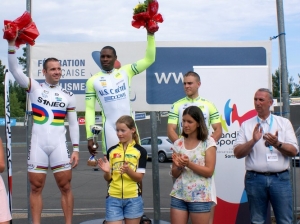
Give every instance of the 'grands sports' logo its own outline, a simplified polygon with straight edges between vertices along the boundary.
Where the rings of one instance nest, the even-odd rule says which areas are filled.
[[[221,115],[221,122],[223,130],[226,130],[224,131],[228,132],[228,126],[229,126],[236,121],[239,123],[239,127],[245,121],[257,115],[257,113],[255,109],[251,110],[247,112],[243,115],[241,117],[238,113],[238,110],[236,104],[233,104],[232,109],[229,105],[230,101],[230,98],[226,103],[224,107],[224,112],[225,120],[224,120]]]

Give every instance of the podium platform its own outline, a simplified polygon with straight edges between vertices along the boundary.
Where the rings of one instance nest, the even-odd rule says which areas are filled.
[[[94,219],[96,220],[91,220],[79,223],[82,224],[102,224],[104,220],[105,219]],[[160,221],[156,224],[170,224],[170,222],[165,222],[167,221],[158,220]],[[153,218],[152,220],[151,218],[152,224],[154,224]]]

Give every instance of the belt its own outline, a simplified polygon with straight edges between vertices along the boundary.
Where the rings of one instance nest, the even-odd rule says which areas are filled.
[[[267,176],[272,175],[280,174],[289,171],[287,169],[282,171],[276,172],[259,172],[251,170],[248,170],[248,172],[251,172],[256,174],[263,175]]]

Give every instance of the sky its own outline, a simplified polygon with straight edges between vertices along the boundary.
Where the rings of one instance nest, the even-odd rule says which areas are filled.
[[[160,29],[155,35],[157,41],[265,41],[278,34],[276,0],[186,0],[182,1],[176,0],[158,0],[160,6],[159,11],[164,16],[164,22],[159,25]],[[40,35],[35,42],[40,43],[77,42],[94,42],[111,41],[115,42],[130,41],[146,41],[144,29],[138,30],[131,26],[133,7],[144,0],[62,0],[31,0],[31,7],[32,17],[39,30]],[[288,74],[293,77],[295,83],[299,83],[300,65],[300,7],[299,0],[283,0]],[[0,11],[0,21],[7,20],[13,20],[23,14],[29,1],[23,0],[1,0]],[[271,70],[273,74],[279,66],[279,38],[272,40],[272,47]],[[0,42],[0,59],[3,65],[7,65],[7,43],[3,38]]]

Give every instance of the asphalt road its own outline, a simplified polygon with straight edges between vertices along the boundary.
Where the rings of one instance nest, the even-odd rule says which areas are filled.
[[[93,168],[86,165],[87,160],[90,154],[86,151],[80,150],[80,161],[78,167],[73,170],[72,186],[74,197],[74,212],[73,223],[77,224],[91,220],[101,219],[105,217],[105,198],[107,189],[107,185],[103,178],[103,174],[101,170],[95,171]],[[27,196],[27,168],[26,161],[27,157],[26,148],[22,147],[16,147],[12,149],[13,188],[12,197],[13,219],[13,224],[21,224],[28,223],[27,212],[28,205]],[[43,207],[42,224],[64,223],[64,219],[61,208],[60,201],[60,192],[57,187],[51,169],[48,173],[45,187],[43,191]],[[159,163],[160,199],[160,220],[170,221],[169,214],[169,209],[170,199],[169,194],[172,187],[172,181],[169,175],[171,162]],[[145,213],[148,217],[153,218],[153,198],[152,175],[152,162],[148,160],[146,173],[143,180],[143,194]],[[1,175],[7,185],[7,172]]]
[[[101,170],[95,171],[93,168],[86,165],[89,154],[82,145],[80,153],[80,161],[78,167],[73,170],[72,188],[74,195],[74,209],[73,224],[85,223],[90,220],[90,224],[98,223],[93,221],[105,218],[105,199],[107,187],[103,178],[103,174]],[[28,205],[27,196],[27,167],[26,163],[27,155],[25,147],[13,147],[12,151],[13,187],[12,197],[13,217],[13,224],[23,224],[28,223],[27,212]],[[57,224],[64,223],[64,219],[60,203],[60,193],[56,185],[52,172],[49,169],[45,187],[43,191],[43,200],[44,204],[43,208],[42,219],[42,224]],[[164,163],[159,163],[159,175],[160,211],[160,220],[170,222],[170,216],[169,209],[170,199],[169,194],[172,187],[172,181],[169,175],[171,161]],[[143,180],[143,194],[145,213],[149,218],[154,219],[153,202],[152,162],[148,160],[146,173]],[[298,178],[300,174],[300,169],[298,166],[295,170],[295,182],[297,191],[295,197],[298,209],[300,206],[300,178]],[[2,176],[7,187],[7,174],[5,171]]]

